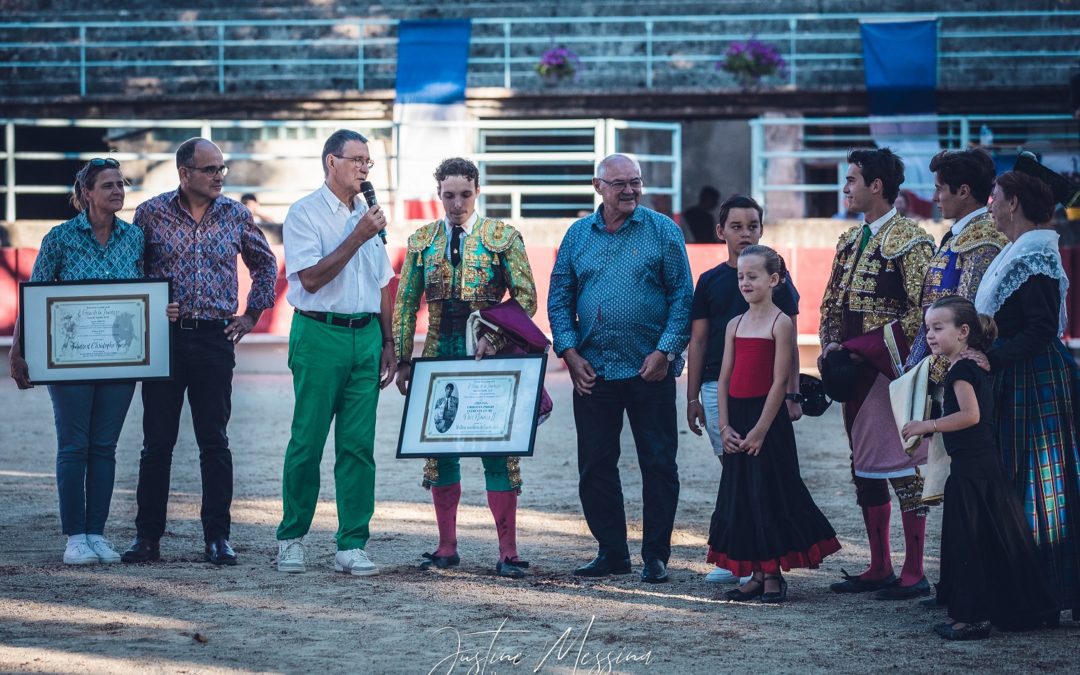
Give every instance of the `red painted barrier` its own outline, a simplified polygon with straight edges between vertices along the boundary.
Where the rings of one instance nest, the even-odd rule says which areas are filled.
[[[777,247],[787,264],[801,296],[799,330],[801,335],[816,335],[820,322],[819,307],[830,272],[834,248],[801,248]],[[0,335],[9,336],[13,333],[18,297],[17,283],[28,279],[37,253],[34,249],[0,248]],[[288,335],[293,312],[286,300],[287,282],[284,272],[284,257],[282,247],[277,245],[272,247],[278,259],[279,274],[275,289],[276,305],[261,316],[254,332]],[[555,262],[556,248],[530,245],[527,249],[537,287],[538,309],[535,319],[540,329],[550,333],[546,310],[551,270]],[[691,244],[686,248],[695,284],[699,275],[726,260],[726,248],[722,246]],[[1067,298],[1070,336],[1080,336],[1080,290],[1073,284]],[[1080,247],[1063,247],[1061,251],[1063,264],[1070,278],[1076,281],[1080,273]],[[242,303],[250,287],[250,278],[242,261],[238,261],[240,298]],[[405,247],[387,247],[395,272],[399,273],[405,257]],[[417,333],[425,333],[427,328],[427,306],[422,303],[417,322]],[[391,290],[396,293],[397,279],[391,281]]]
[[[13,335],[18,303],[18,284],[20,280],[17,261],[18,251],[13,248],[1,248],[0,253],[0,335]]]

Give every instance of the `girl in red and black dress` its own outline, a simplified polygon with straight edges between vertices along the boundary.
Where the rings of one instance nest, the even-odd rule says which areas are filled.
[[[718,384],[719,427],[724,446],[723,470],[710,530],[708,560],[740,576],[753,575],[747,583],[724,594],[728,599],[738,601],[785,602],[788,586],[781,573],[794,567],[816,568],[824,557],[841,549],[832,527],[816,505],[801,478],[792,423],[783,406],[791,361],[787,356],[795,339],[793,323],[772,301],[772,291],[786,273],[779,255],[768,247],[754,245],[743,250],[738,259],[739,289],[749,305],[749,310],[728,323],[723,361]]]

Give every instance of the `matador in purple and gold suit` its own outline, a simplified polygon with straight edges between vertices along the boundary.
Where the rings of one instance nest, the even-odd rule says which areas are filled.
[[[993,219],[985,206],[957,220],[946,233],[942,243],[931,258],[923,281],[920,302],[923,313],[938,299],[952,295],[958,295],[973,301],[986,269],[1008,241],[1006,237],[996,229]],[[932,357],[930,375],[931,383],[938,386],[943,385],[949,364],[945,357],[931,355],[927,344],[925,323],[920,323],[905,365],[905,370],[912,368],[928,355]]]

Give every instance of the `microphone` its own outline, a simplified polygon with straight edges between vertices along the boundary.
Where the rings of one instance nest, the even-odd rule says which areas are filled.
[[[361,191],[369,208],[374,207],[377,203],[377,201],[374,187],[369,181],[363,181],[361,184]],[[378,235],[386,246],[387,241],[386,230],[384,228],[379,231]]]

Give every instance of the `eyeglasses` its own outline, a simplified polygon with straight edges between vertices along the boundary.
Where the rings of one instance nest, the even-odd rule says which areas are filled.
[[[223,178],[229,173],[229,167],[224,165],[218,166],[209,165],[201,167],[189,166],[185,167],[191,170],[200,172],[206,176],[211,177],[220,174]]]
[[[640,190],[643,186],[643,181],[640,177],[632,179],[629,181],[618,180],[614,181],[609,181],[598,177],[597,179],[620,193],[628,187],[634,190]]]
[[[349,157],[342,155],[334,154],[332,155],[344,160],[351,161],[355,167],[359,168],[366,165],[367,168],[372,168],[375,164],[375,162],[369,158],[361,156]]]
[[[89,165],[95,167],[100,167],[105,166],[115,168],[119,168],[120,164],[115,158],[94,158],[89,161]]]

